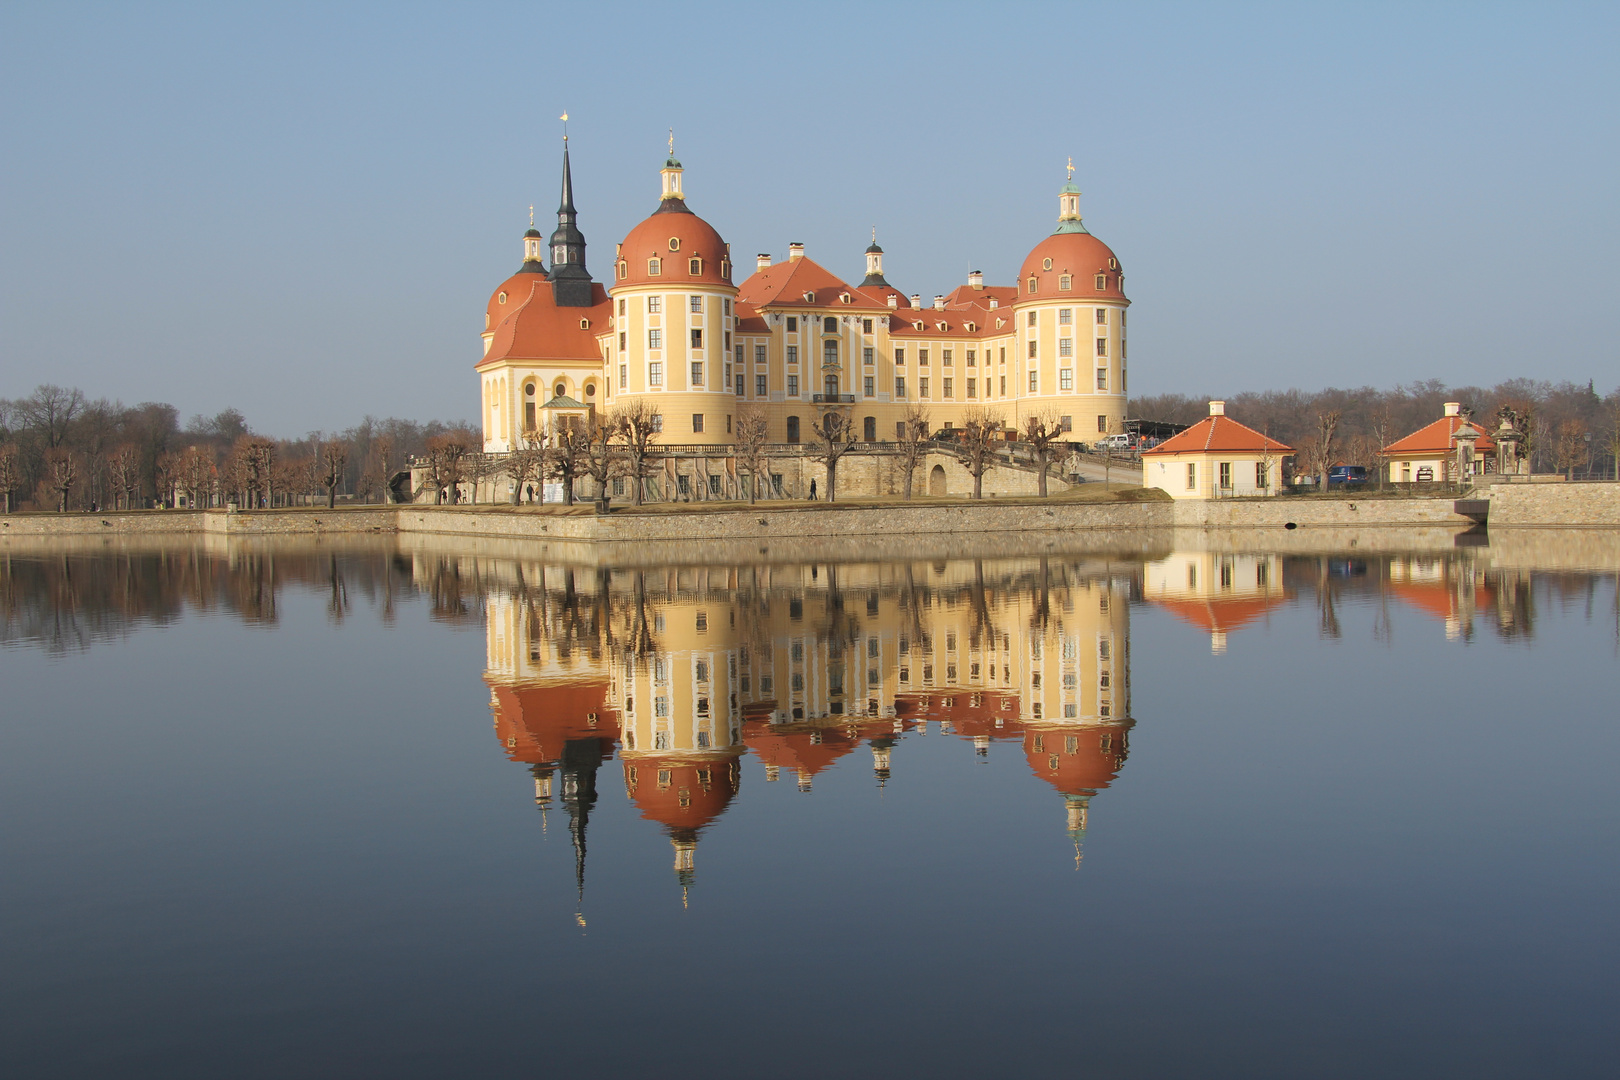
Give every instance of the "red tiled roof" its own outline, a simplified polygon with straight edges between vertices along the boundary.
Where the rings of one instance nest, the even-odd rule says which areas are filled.
[[[849,310],[888,309],[886,300],[869,292],[849,285],[809,258],[800,256],[756,272],[739,286],[738,299],[756,308],[779,307],[807,307]],[[844,304],[840,298],[842,294],[850,295],[850,303]],[[806,293],[814,295],[812,300],[805,300]]]
[[[756,306],[738,301],[735,306],[736,325],[735,332],[739,334],[770,334],[770,329],[764,318],[760,315]]]
[[[1456,447],[1454,436],[1464,422],[1481,436],[1475,442],[1475,452],[1495,452],[1496,445],[1484,428],[1459,416],[1445,416],[1417,431],[1383,448],[1379,454],[1386,456],[1398,456],[1403,454],[1446,453],[1454,451]]]
[[[1143,456],[1181,453],[1267,451],[1291,454],[1294,449],[1223,415],[1209,417],[1151,449],[1144,451]]]
[[[612,306],[603,286],[592,282],[592,307],[556,307],[551,282],[535,274],[518,274],[504,282],[491,297],[489,312],[494,331],[489,350],[476,362],[475,367],[506,359],[599,362],[602,356],[597,340],[598,335],[607,332]],[[507,299],[503,305],[498,298],[504,293]],[[590,325],[581,329],[582,319]]]
[[[625,277],[615,279],[618,285],[666,284],[673,288],[694,284],[731,285],[729,274],[722,274],[722,264],[730,260],[726,245],[718,232],[705,220],[685,208],[682,202],[680,210],[657,210],[628,233],[619,249],[619,257],[626,265]],[[649,260],[659,258],[661,274],[653,276],[648,273]],[[690,273],[690,260],[695,257],[702,259],[701,272],[695,276]]]
[[[1120,288],[1121,271],[1109,265],[1112,260],[1117,268],[1115,256],[1108,246],[1088,232],[1054,233],[1039,242],[1026,258],[1020,270],[1016,288],[1021,299],[1048,299],[1071,295],[1077,299],[1123,301],[1128,302]],[[1064,274],[1074,275],[1070,292],[1061,292],[1059,277]],[[1095,277],[1098,273],[1106,277],[1106,288],[1101,291],[1095,290]],[[1027,291],[1027,282],[1032,276],[1037,280],[1037,291],[1032,294]],[[1050,271],[1043,268],[1047,258],[1053,263]]]

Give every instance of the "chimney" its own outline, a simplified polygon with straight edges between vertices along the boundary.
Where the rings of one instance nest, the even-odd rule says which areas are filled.
[[[1209,402],[1209,411],[1211,416],[1223,416],[1225,413],[1225,401],[1213,400]]]
[[[911,308],[916,309],[921,307],[921,294],[911,294],[909,298]]]
[[[982,290],[983,286],[983,276],[981,271],[977,270],[972,270],[968,277],[968,283],[969,287],[975,290]]]
[[[945,309],[945,296],[938,294],[936,294],[933,299],[933,309],[941,311]]]
[[[756,272],[768,269],[772,264],[772,256],[768,253],[760,253],[756,255]]]
[[[804,244],[795,242],[789,244],[789,257],[790,261],[801,259],[804,255]]]
[[[1461,407],[1461,403],[1457,402],[1446,402],[1444,405],[1444,416],[1448,417],[1452,417],[1460,415]]]
[[[887,299],[888,307],[892,309],[897,309],[899,297],[894,293],[889,293]]]

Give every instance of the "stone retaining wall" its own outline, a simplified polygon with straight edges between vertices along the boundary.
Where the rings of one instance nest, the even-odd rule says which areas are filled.
[[[1620,528],[1620,482],[1541,483],[1499,482],[1482,485],[1480,493],[1490,501],[1488,524],[1492,526],[1531,527],[1585,527]]]
[[[1326,498],[1316,499],[1283,497],[1223,500],[1179,500],[1173,504],[1175,526],[1220,529],[1263,527],[1285,527],[1290,521],[1298,527],[1402,527],[1444,525],[1472,526],[1475,522],[1453,512],[1454,498],[1444,497],[1377,498],[1363,500]]]

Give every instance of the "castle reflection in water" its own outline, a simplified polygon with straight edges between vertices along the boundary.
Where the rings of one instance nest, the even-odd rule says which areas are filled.
[[[1130,728],[1129,603],[1141,564],[1032,560],[1025,562],[722,567],[598,573],[510,562],[482,570],[511,575],[486,601],[487,668],[495,730],[508,757],[530,767],[539,807],[565,809],[582,871],[587,823],[602,769],[617,756],[625,790],[640,812],[668,835],[682,887],[691,883],[700,835],[736,802],[745,770],[811,792],[818,772],[866,747],[874,784],[905,770],[905,740],[932,734],[960,740],[966,753],[987,754],[995,742],[1018,746],[1033,775],[1053,789],[1055,812],[1073,839],[1078,862],[1091,799],[1111,784],[1126,760]]]

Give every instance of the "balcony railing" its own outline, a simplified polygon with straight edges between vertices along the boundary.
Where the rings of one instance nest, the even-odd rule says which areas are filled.
[[[812,403],[817,404],[853,404],[856,400],[856,396],[852,394],[835,394],[820,393],[812,395]]]

